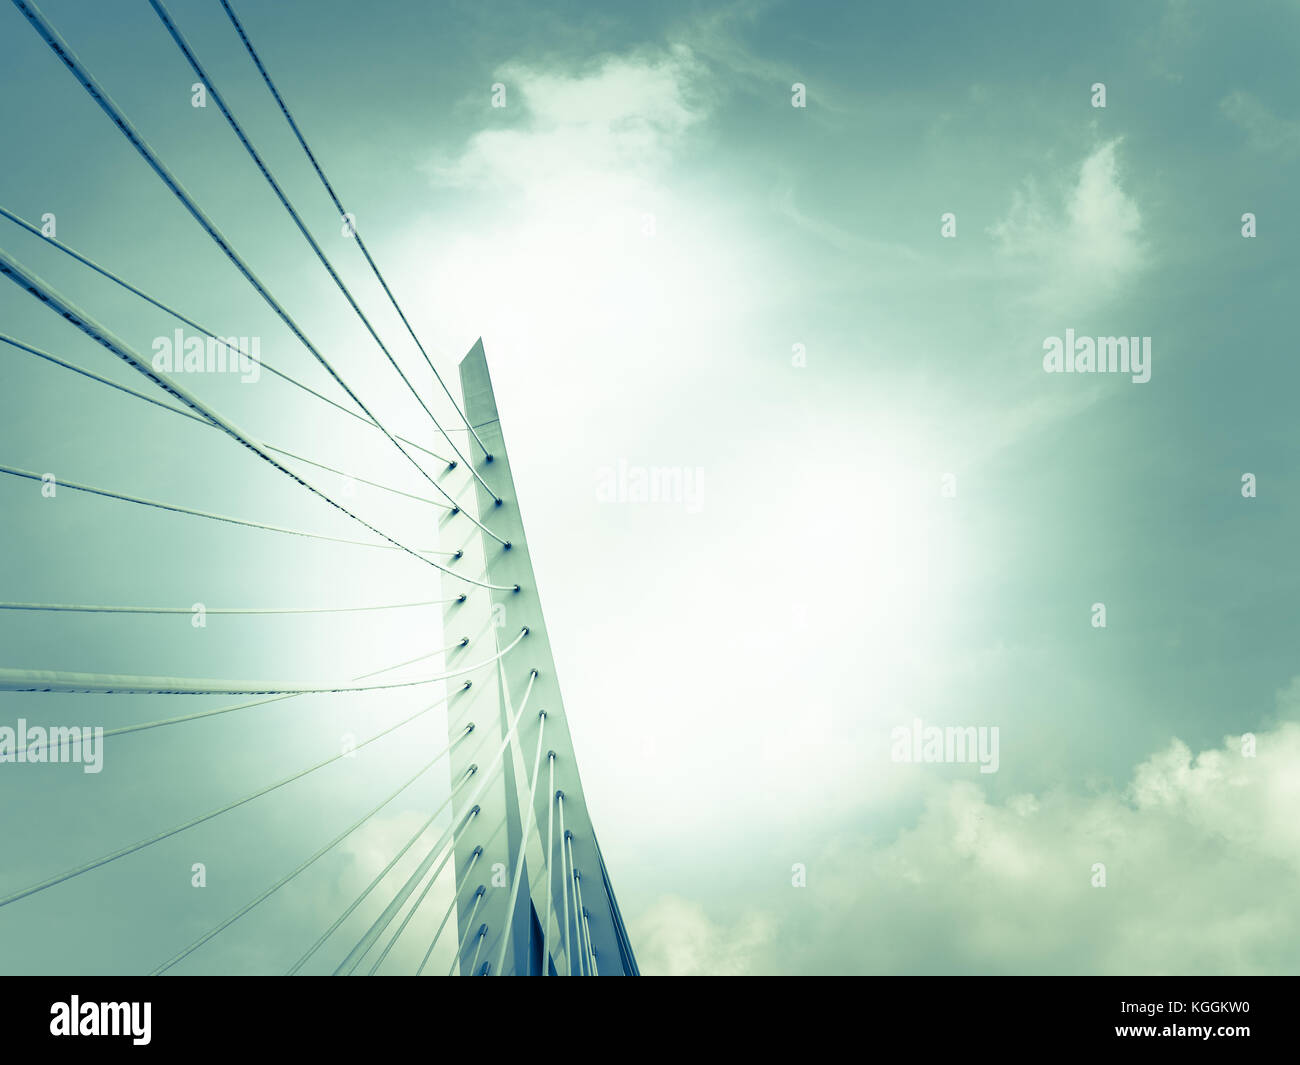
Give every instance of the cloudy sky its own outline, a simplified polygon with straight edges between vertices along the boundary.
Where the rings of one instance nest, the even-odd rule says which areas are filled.
[[[445,377],[479,336],[484,339],[587,797],[638,960],[646,973],[1295,972],[1300,948],[1293,890],[1300,867],[1300,685],[1293,328],[1300,116],[1293,89],[1300,11],[1294,4],[926,5],[419,3],[237,5],[272,74]],[[261,337],[263,357],[324,391],[330,382],[13,9],[0,9],[0,205],[32,222],[53,213],[60,239],[223,334]],[[85,603],[381,603],[433,598],[438,582],[389,552],[321,545],[154,512],[2,477],[2,600]],[[286,794],[0,911],[0,970],[147,970],[267,883],[410,772],[446,726],[431,714],[415,743],[376,745],[314,790]],[[0,895],[209,808],[419,709],[410,697],[297,700],[284,709],[120,739],[97,777],[68,767],[0,766]],[[395,431],[434,446],[435,436],[213,107],[191,107],[192,73],[148,6],[45,0],[41,8],[221,228]],[[6,347],[0,354],[0,463],[170,502],[348,537],[358,529],[210,432]],[[4,666],[219,677],[354,676],[446,645],[436,613],[219,619],[0,614]],[[383,336],[402,335],[217,3],[175,0],[167,6]],[[189,971],[279,971],[417,826],[435,782],[193,963]],[[263,440],[413,492],[421,481],[361,429],[268,379],[204,379],[193,388]],[[174,324],[2,219],[0,246],[145,351]],[[0,331],[134,387],[129,370],[9,283],[0,292]],[[6,693],[0,726],[25,715],[120,725],[221,704]],[[1044,341],[1073,335],[1150,337],[1150,376],[1044,373]],[[891,733],[923,726],[998,729],[999,766],[897,762]],[[600,485],[619,465],[689,472],[696,496],[652,503],[611,500]],[[427,509],[358,485],[357,505],[422,548],[440,546]],[[395,349],[441,419],[454,416],[413,347]],[[217,871],[200,904],[187,879],[194,861]]]

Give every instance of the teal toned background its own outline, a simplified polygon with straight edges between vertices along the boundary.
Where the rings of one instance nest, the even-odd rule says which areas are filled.
[[[483,337],[594,824],[644,972],[1296,972],[1300,965],[1300,705],[1296,352],[1300,8],[1291,2],[923,5],[242,2],[234,7],[444,376]],[[0,972],[146,972],[280,876],[408,775],[446,740],[438,713],[277,795],[0,912]],[[343,398],[12,6],[0,4],[0,204],[33,222],[53,212],[60,239],[220,333],[259,337],[265,359]],[[438,598],[437,574],[391,553],[239,529],[0,476],[0,600],[219,607],[391,603]],[[319,696],[106,742],[105,770],[0,764],[0,895],[197,814],[336,752],[344,732],[364,738],[433,699],[432,695]],[[192,73],[147,4],[46,0],[40,7],[211,217],[389,427],[440,450],[432,431],[212,105],[191,107]],[[0,463],[170,502],[350,538],[364,532],[218,434],[0,345]],[[342,679],[412,658],[457,639],[428,608],[370,614],[189,618],[0,612],[1,666],[261,680]],[[404,335],[216,2],[173,0],[167,6],[291,198],[441,419],[455,415]],[[356,840],[187,961],[182,972],[282,972],[389,857],[447,784],[431,778]],[[422,482],[352,421],[265,375],[255,385],[206,375],[179,380],[259,439],[414,492]],[[0,246],[144,353],[175,324],[2,219]],[[241,700],[6,693],[0,718],[116,727]],[[0,288],[0,330],[138,389],[147,382],[11,284]],[[1152,380],[1044,374],[1041,343],[1065,333],[1152,337]],[[890,729],[924,722],[1000,728],[1000,770],[890,762]],[[702,509],[600,502],[598,469],[618,464],[704,468]],[[357,486],[356,508],[417,547],[438,547],[435,511]],[[207,863],[208,888],[190,888],[191,863]],[[1242,213],[1258,216],[1258,238],[1241,238]],[[437,659],[394,675],[430,676]]]

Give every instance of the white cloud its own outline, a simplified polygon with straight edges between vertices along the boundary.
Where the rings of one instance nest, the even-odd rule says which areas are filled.
[[[1243,758],[1238,737],[1196,757],[1178,739],[1139,766],[1127,790],[1079,797],[1062,790],[993,804],[968,781],[949,785],[934,794],[918,824],[887,846],[856,852],[843,848],[825,857],[832,892],[852,883],[870,906],[844,914],[860,949],[839,956],[839,965],[870,970],[1002,972],[1272,972],[1294,967],[1300,940],[1300,918],[1284,905],[1300,863],[1300,832],[1294,818],[1300,762],[1300,725],[1289,723],[1260,737],[1257,758]],[[1106,866],[1107,887],[1092,886],[1094,862]]]
[[[610,55],[587,67],[540,70],[515,62],[497,69],[507,89],[509,119],[498,110],[454,158],[428,162],[424,170],[441,190],[431,201],[431,215],[411,228],[398,260],[429,296],[428,333],[441,351],[463,352],[482,335],[497,379],[499,405],[517,440],[545,422],[554,448],[556,431],[585,439],[603,416],[623,435],[637,425],[646,438],[659,442],[658,412],[679,400],[683,378],[699,372],[698,343],[722,322],[738,322],[753,299],[749,286],[755,239],[719,213],[707,193],[676,179],[678,168],[691,159],[695,135],[712,115],[711,79],[691,49],[679,45]],[[575,386],[601,398],[586,420],[552,417],[574,402]]]
[[[1080,795],[1061,789],[994,802],[971,781],[935,782],[916,825],[888,843],[857,836],[839,840],[808,864],[808,887],[788,889],[790,905],[715,923],[693,904],[663,899],[637,923],[637,946],[665,972],[736,971],[1043,973],[1272,973],[1300,971],[1300,915],[1292,904],[1300,857],[1300,723],[1288,721],[1257,735],[1257,756],[1243,757],[1241,737],[1226,737],[1222,746],[1195,755],[1177,738],[1137,767],[1127,788]],[[1093,887],[1094,863],[1105,864],[1107,885]]]
[[[1084,159],[1065,190],[1046,196],[1032,178],[1015,194],[1009,215],[989,230],[1005,256],[1023,271],[1032,301],[1057,313],[1080,314],[1115,293],[1145,266],[1145,255],[1140,236],[1142,223],[1140,209],[1121,187],[1117,155],[1120,139],[1105,143]]]
[[[1291,156],[1300,150],[1300,122],[1279,118],[1265,104],[1252,94],[1236,89],[1220,102],[1220,110],[1228,118],[1246,132],[1249,145],[1257,150]]]
[[[771,919],[759,914],[749,914],[724,925],[710,919],[700,904],[674,895],[664,895],[643,913],[630,930],[633,943],[638,947],[638,965],[644,975],[750,975],[757,971],[755,966],[760,954],[771,942],[773,930]]]
[[[449,164],[433,164],[426,168],[437,185],[509,188],[519,189],[531,199],[548,199],[563,191],[580,199],[595,190],[637,192],[669,164],[674,149],[686,132],[703,118],[708,108],[701,94],[701,68],[689,48],[679,45],[669,49],[606,57],[600,65],[584,73],[543,72],[518,63],[502,67],[498,77],[506,87],[508,108],[522,109],[528,119],[510,128],[481,130],[470,139],[463,153]]]

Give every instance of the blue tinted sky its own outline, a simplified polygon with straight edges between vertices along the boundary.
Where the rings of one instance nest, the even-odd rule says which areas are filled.
[[[1299,760],[1293,318],[1300,116],[1295,93],[1300,14],[1294,4],[662,5],[386,3],[281,3],[237,8],[297,118],[446,375],[480,335],[488,354],[588,799],[638,957],[649,972],[1294,972]],[[260,337],[264,357],[325,391],[329,382],[20,16],[0,8],[0,204],[32,221],[53,212],[61,239],[222,333]],[[379,745],[303,787],[0,912],[5,971],[147,970],[257,891],[415,768],[444,725],[434,712],[413,741]],[[386,551],[318,545],[3,481],[5,601],[328,605],[436,598],[437,577]],[[1,893],[207,809],[419,709],[419,695],[302,699],[273,711],[109,741],[105,771],[0,765]],[[191,107],[192,73],[148,6],[48,0],[41,8],[259,274],[393,429],[434,446],[434,436],[213,107]],[[0,350],[0,462],[195,507],[349,537],[358,529],[210,432],[10,349]],[[429,610],[347,618],[118,618],[0,613],[4,666],[258,679],[366,673],[450,642]],[[217,4],[177,0],[167,6],[323,245],[433,405],[441,394],[379,294]],[[435,781],[242,930],[192,958],[191,971],[277,971],[391,854],[441,786]],[[255,384],[204,377],[194,390],[259,438],[413,492],[421,482],[362,430],[264,376]],[[0,245],[144,352],[174,324],[4,221]],[[7,694],[0,725],[25,714],[114,726],[222,704],[162,698]],[[1151,337],[1151,379],[1044,373],[1043,342],[1066,333]],[[913,722],[999,728],[1000,768],[891,762],[890,730]],[[0,330],[126,384],[131,372],[12,285],[0,291]],[[704,470],[699,506],[602,502],[600,469],[619,464]],[[357,486],[356,506],[423,547],[438,546],[428,509]],[[101,913],[80,939],[64,935],[68,913]],[[188,885],[193,861],[220,872],[201,895]]]

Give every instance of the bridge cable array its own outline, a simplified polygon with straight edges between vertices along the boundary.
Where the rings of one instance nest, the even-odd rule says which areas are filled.
[[[475,498],[477,485],[498,508],[504,502],[456,442],[414,385],[219,91],[162,0],[149,0],[152,9],[279,202],[396,375],[453,452],[450,459],[386,426],[162,160],[32,0],[11,1],[164,185],[351,404],[332,399],[296,376],[265,362],[247,339],[226,338],[1,205],[0,216],[78,264],[202,336],[207,347],[256,364],[309,399],[379,432],[441,499],[345,471],[342,465],[260,440],[143,355],[2,248],[0,274],[159,389],[161,397],[131,387],[20,339],[0,332],[0,344],[230,437],[272,469],[379,539],[377,543],[235,516],[60,477],[53,484],[77,493],[210,521],[346,547],[380,548],[418,561],[471,588],[457,595],[355,606],[146,606],[64,602],[2,601],[0,613],[138,615],[212,614],[233,616],[343,614],[462,604],[491,593],[519,593],[519,585],[491,583],[487,563],[477,578],[451,565],[464,557],[470,540],[452,551],[412,548],[405,536],[390,533],[285,463],[306,466],[442,512],[444,523],[464,516],[480,538],[508,551],[510,542],[484,525],[479,505],[464,505],[441,482],[462,463],[470,477],[456,491]],[[508,643],[498,638],[496,652],[469,665],[449,660],[484,635],[464,636],[431,652],[338,682],[243,681],[0,667],[0,692],[167,696],[262,695],[266,698],[100,729],[102,737],[126,737],[301,699],[347,693],[373,696],[440,684],[494,667],[505,694],[505,661],[529,633],[525,626]],[[495,958],[483,957],[490,927],[477,919],[489,889],[479,883],[468,901],[463,898],[490,837],[472,849],[463,868],[454,868],[453,891],[415,973],[427,969],[453,912],[464,909],[449,973],[504,974],[529,833],[533,833],[544,751],[548,801],[542,967],[550,954],[555,823],[558,817],[563,949],[578,972],[598,973],[571,832],[565,828],[564,792],[556,788],[556,753],[545,749],[546,711],[536,712],[538,734],[519,803],[524,838],[511,871],[509,905]],[[287,971],[297,973],[327,944],[413,849],[422,858],[332,970],[338,975],[380,972],[471,831],[482,830],[480,798],[506,765],[506,751],[520,743],[519,732],[538,674],[535,668],[486,769],[471,763],[451,783],[444,799],[384,867]],[[202,813],[0,896],[1,910],[218,819],[308,777],[450,704],[474,682],[466,680],[454,690],[343,750]],[[346,827],[152,971],[163,974],[198,952],[355,835],[457,749],[476,729],[471,721],[457,728],[451,741]],[[220,0],[222,8],[384,295],[488,464],[494,458],[442,377],[310,146],[230,3]],[[62,761],[77,737],[51,727],[48,737],[33,741],[24,751]],[[375,678],[435,657],[448,659],[443,670],[431,676],[375,682]],[[54,475],[0,463],[0,475],[45,486]],[[415,848],[455,802],[453,814],[432,846]],[[414,452],[446,464],[440,476],[431,475]]]

